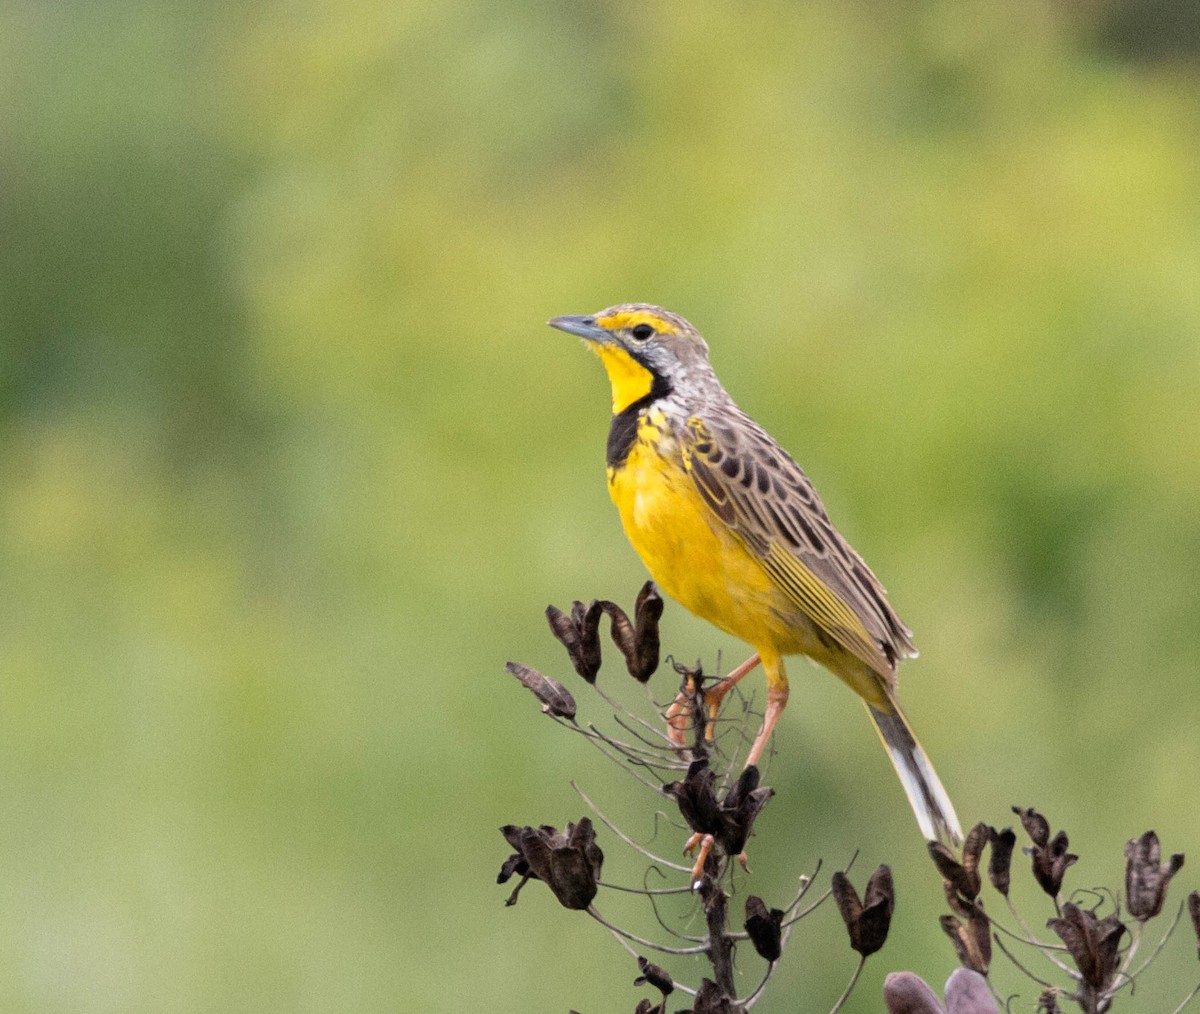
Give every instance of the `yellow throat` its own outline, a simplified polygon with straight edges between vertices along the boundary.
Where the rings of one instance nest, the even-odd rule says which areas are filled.
[[[655,378],[652,372],[636,360],[623,348],[610,344],[587,342],[589,346],[601,360],[607,372],[612,387],[612,410],[614,415],[621,413],[630,406],[650,394]]]

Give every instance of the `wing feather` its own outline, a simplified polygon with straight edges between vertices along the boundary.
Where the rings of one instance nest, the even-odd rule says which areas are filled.
[[[823,634],[882,674],[891,677],[899,657],[916,655],[910,633],[885,597],[885,590],[858,554],[835,529],[805,473],[767,433],[732,404],[689,417],[681,435],[686,467],[703,499],[757,558],[775,583],[796,606],[817,623]]]

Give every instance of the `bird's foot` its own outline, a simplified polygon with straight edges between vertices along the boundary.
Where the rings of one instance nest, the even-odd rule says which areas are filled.
[[[683,689],[668,708],[664,714],[667,729],[666,734],[668,739],[677,751],[682,752],[687,750],[687,734],[692,724],[692,710],[691,697],[687,689]]]
[[[715,720],[725,696],[750,672],[760,664],[760,657],[756,654],[707,689],[698,692],[695,675],[688,673],[677,697],[666,710],[664,717],[667,727],[667,736],[675,748],[681,752],[686,751],[688,733],[695,725],[694,707],[696,700],[702,693],[704,709],[707,713],[704,725],[704,739],[709,742],[713,741]]]
[[[699,890],[702,882],[704,867],[715,844],[715,837],[711,834],[702,834],[697,832],[690,837],[684,847],[684,854],[689,855],[698,848],[696,860],[691,871],[691,887],[693,891]]]

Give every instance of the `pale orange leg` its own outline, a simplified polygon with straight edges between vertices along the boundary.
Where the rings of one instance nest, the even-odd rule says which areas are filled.
[[[755,654],[705,692],[705,699],[710,718],[705,737],[710,740],[713,738],[713,724],[724,696],[742,679],[761,663],[760,656]],[[691,711],[689,693],[682,690],[674,702],[669,706],[664,715],[667,727],[667,736],[676,748],[685,749],[687,745],[687,733],[691,724]],[[695,688],[689,687],[688,692]]]
[[[693,891],[700,888],[705,863],[715,844],[715,839],[713,835],[696,833],[690,837],[684,849],[684,854],[689,854],[699,845],[699,852],[691,872],[691,883]]]
[[[666,736],[676,749],[683,750],[687,748],[687,732],[690,725],[690,708],[686,693],[681,691],[675,701],[669,706],[664,715],[667,728]]]
[[[709,710],[709,721],[705,736],[709,740],[713,739],[715,721],[724,696],[734,688],[742,679],[756,668],[761,662],[760,654],[756,653],[732,671],[727,676],[705,692],[705,702]]]
[[[789,694],[787,682],[781,683],[769,683],[767,693],[767,704],[764,715],[764,721],[761,729],[756,738],[746,759],[746,766],[757,765],[761,755],[772,733],[774,728],[786,705]]]

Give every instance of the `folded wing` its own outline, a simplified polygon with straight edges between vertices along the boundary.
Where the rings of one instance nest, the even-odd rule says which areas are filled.
[[[685,465],[705,501],[760,561],[774,582],[798,608],[815,621],[829,640],[856,656],[893,684],[897,659],[916,655],[910,633],[888,602],[885,591],[866,564],[833,526],[805,473],[773,439],[734,405],[689,418],[682,436]]]

